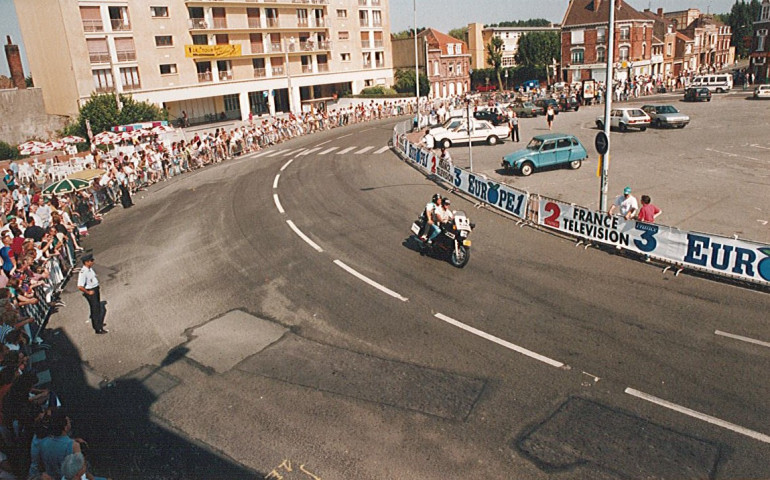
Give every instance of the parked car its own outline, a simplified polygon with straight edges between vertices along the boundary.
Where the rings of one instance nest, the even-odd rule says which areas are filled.
[[[770,98],[770,85],[759,85],[754,89],[754,93],[753,97],[756,99],[765,98]]]
[[[684,101],[706,101],[710,102],[712,97],[711,93],[708,88],[704,87],[697,87],[699,88],[690,87],[685,90],[684,97]]]
[[[565,97],[559,98],[558,103],[560,111],[567,111],[574,110],[576,113],[579,109],[580,105],[575,97],[569,96],[571,97]]]
[[[651,117],[651,125],[656,128],[669,127],[683,128],[691,121],[689,116],[681,112],[672,105],[645,105],[641,108]]]
[[[627,107],[613,109],[610,113],[610,127],[619,129],[624,132],[631,128],[637,128],[641,131],[645,131],[650,124],[651,120],[650,116],[641,109],[637,108],[631,108]],[[603,115],[596,118],[596,124],[599,129],[604,129],[604,117]]]
[[[480,110],[473,113],[473,117],[478,120],[485,120],[490,122],[495,126],[503,124],[507,122],[507,116],[504,114],[492,109],[483,109],[485,110]]]
[[[536,117],[541,110],[531,102],[517,102],[508,106],[513,111],[520,117]]]
[[[468,136],[467,121],[464,119],[450,119],[445,124],[451,122],[457,125],[453,128],[449,129],[442,126],[431,129],[430,132],[434,137],[437,146],[443,146],[449,149],[453,144],[468,143]],[[490,145],[494,145],[509,136],[509,130],[507,125],[496,126],[487,121],[473,119],[471,123],[472,128],[470,137],[472,142],[484,141]]]
[[[578,169],[588,156],[586,149],[574,135],[554,133],[534,136],[525,149],[519,150],[503,156],[501,165],[507,170],[517,171],[524,176],[529,176],[536,169],[568,165],[572,169]]]
[[[539,99],[534,102],[535,106],[540,109],[539,113],[545,115],[549,105],[553,106],[554,111],[557,116],[560,112],[560,108],[558,103],[555,99],[549,98],[542,98],[544,99]]]

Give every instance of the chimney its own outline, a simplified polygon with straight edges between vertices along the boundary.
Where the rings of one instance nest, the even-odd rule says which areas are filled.
[[[663,17],[663,15],[664,9],[662,8],[658,8],[657,10],[657,14],[659,17]]]
[[[5,45],[5,52],[13,84],[18,89],[26,89],[26,83],[19,49],[17,45],[12,44],[11,37],[7,35],[7,45]]]

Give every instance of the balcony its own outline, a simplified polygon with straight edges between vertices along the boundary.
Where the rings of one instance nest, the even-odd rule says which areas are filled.
[[[110,53],[93,53],[89,52],[89,59],[91,64],[106,64],[110,63]]]
[[[261,78],[266,77],[266,69],[264,68],[254,68],[253,70],[255,79],[256,78]]]
[[[213,18],[212,20],[212,24],[214,29],[226,29],[227,27],[227,22],[226,18]]]
[[[113,86],[98,86],[100,87],[95,87],[94,91],[97,93],[113,93],[115,89],[114,88]]]
[[[270,52],[268,53],[281,53],[283,52],[282,45],[281,43],[277,42],[275,43],[270,43]]]
[[[283,76],[284,74],[284,67],[282,66],[272,66],[272,76]]]
[[[360,7],[364,7],[367,6],[367,0],[358,0],[358,4]]]
[[[379,61],[375,63],[375,68],[384,68],[385,66],[385,62],[383,61]]]
[[[371,5],[374,6],[380,6],[381,4],[381,0],[371,0]]]
[[[248,27],[251,28],[261,28],[261,19],[257,17],[249,17],[248,20]]]
[[[372,62],[363,61],[363,68],[371,68],[372,66]]]
[[[301,70],[303,74],[313,73],[313,69],[312,65],[301,65]]]
[[[328,18],[312,18],[309,23],[309,27],[312,28],[328,28],[331,26]]]
[[[211,82],[212,80],[212,74],[209,70],[208,72],[199,72],[198,75],[198,82],[200,83],[207,82]]]
[[[381,28],[382,26],[382,21],[380,20],[373,20],[372,26],[374,27]]]
[[[82,19],[83,28],[84,32],[88,33],[91,32],[104,32],[103,22],[100,20],[90,20]]]
[[[266,18],[266,27],[269,28],[276,28],[280,27],[280,23],[278,18]]]
[[[298,18],[297,22],[297,26],[300,28],[307,27],[309,26],[309,22],[307,18]]]
[[[318,72],[328,72],[329,70],[329,64],[327,63],[318,63],[317,68],[318,66]]]
[[[329,4],[329,0],[292,0],[291,3],[298,4],[304,4],[323,5],[327,5]]]
[[[383,48],[384,44],[383,40],[374,40],[374,48]]]
[[[110,19],[111,26],[113,31],[131,31],[131,23],[122,19]]]
[[[233,74],[232,70],[221,70],[218,72],[218,76],[220,81],[224,81],[233,80]]]
[[[141,84],[139,83],[135,83],[137,84],[131,84],[123,85],[123,90],[126,91],[130,91],[137,90],[141,89]]]
[[[360,27],[369,27],[369,23],[368,18],[361,18],[359,19]]]
[[[136,61],[136,50],[124,50],[122,51],[116,51],[116,57],[118,62],[125,62]]]
[[[207,29],[208,27],[206,20],[203,18],[190,18],[188,21],[189,28],[192,29]]]
[[[264,45],[261,43],[251,43],[250,46],[250,50],[252,54],[260,54],[265,53]]]

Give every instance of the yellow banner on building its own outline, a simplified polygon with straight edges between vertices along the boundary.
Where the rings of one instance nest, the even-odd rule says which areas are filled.
[[[219,45],[185,45],[185,56],[189,58],[221,58],[238,57],[242,55],[241,44],[221,44]]]

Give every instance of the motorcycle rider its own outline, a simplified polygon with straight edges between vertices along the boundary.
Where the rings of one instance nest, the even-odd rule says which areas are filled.
[[[441,209],[442,197],[437,193],[432,196],[431,201],[427,204],[423,213],[425,220],[422,233],[421,231],[420,241],[424,241],[428,240],[428,234],[430,233],[433,239],[440,231],[436,224],[437,216],[437,210]]]
[[[440,224],[446,228],[446,227],[450,226],[454,219],[454,214],[451,208],[451,199],[448,197],[443,197],[442,202],[440,214],[441,219]]]

